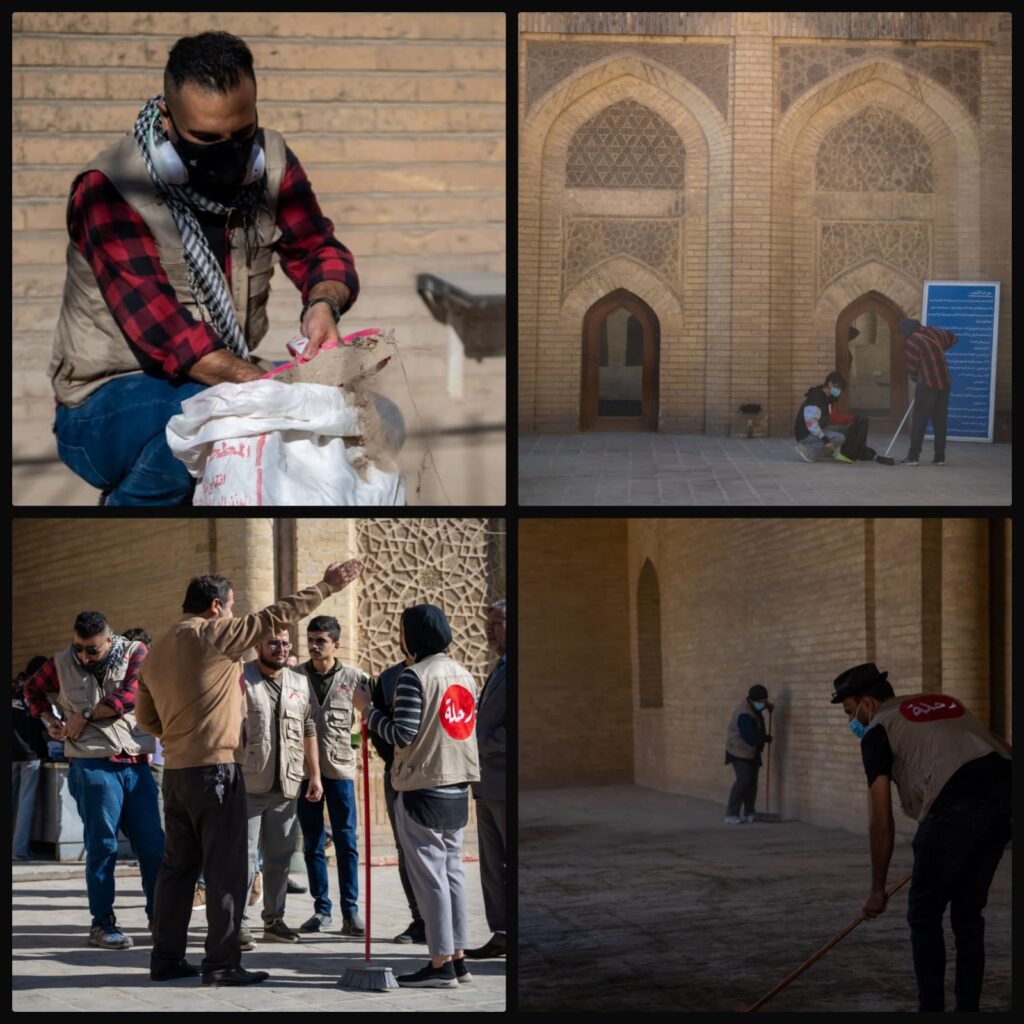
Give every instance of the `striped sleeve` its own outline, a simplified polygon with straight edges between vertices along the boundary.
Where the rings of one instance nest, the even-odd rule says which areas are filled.
[[[367,721],[368,727],[371,731],[375,732],[386,742],[397,748],[409,747],[419,733],[423,708],[422,686],[417,676],[411,672],[403,672],[398,682],[395,695],[394,716],[390,717],[378,708],[371,708]]]

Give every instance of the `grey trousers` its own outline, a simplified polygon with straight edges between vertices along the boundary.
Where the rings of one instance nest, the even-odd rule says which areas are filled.
[[[505,801],[477,798],[476,803],[481,879],[487,923],[493,933],[505,933],[506,927],[505,907],[506,885]]]
[[[262,918],[266,925],[284,917],[287,889],[288,871],[292,855],[296,848],[297,820],[297,799],[284,797],[278,788],[262,794],[247,793],[248,841],[248,882],[242,917],[243,923],[248,923],[248,902],[257,869],[259,849],[263,852],[263,903]]]
[[[396,826],[406,859],[408,873],[425,926],[428,949],[431,957],[452,956],[456,949],[466,949],[468,922],[464,876],[461,858],[463,830],[436,830],[427,828],[414,821],[405,810],[402,792],[397,792],[395,804]]]

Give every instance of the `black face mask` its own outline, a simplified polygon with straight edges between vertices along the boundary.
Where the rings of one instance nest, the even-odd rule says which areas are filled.
[[[252,136],[243,140],[226,140],[209,144],[200,144],[186,141],[178,131],[178,139],[174,146],[188,172],[189,178],[188,186],[223,203],[226,197],[233,197],[241,186],[246,174],[253,148],[262,134],[258,129]],[[173,118],[168,110],[168,115],[173,125]]]

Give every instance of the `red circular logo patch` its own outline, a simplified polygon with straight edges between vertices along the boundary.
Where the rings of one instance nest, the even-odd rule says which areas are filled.
[[[458,740],[463,740],[472,735],[475,725],[475,702],[472,694],[461,685],[453,684],[447,688],[442,699],[439,710],[439,719],[446,733]]]
[[[900,713],[905,719],[915,722],[925,722],[962,717],[966,710],[956,699],[940,694],[916,697],[902,702],[900,706]]]

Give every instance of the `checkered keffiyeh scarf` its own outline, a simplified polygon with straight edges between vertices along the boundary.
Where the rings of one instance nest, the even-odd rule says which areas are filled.
[[[151,179],[164,196],[182,238],[191,293],[200,309],[207,310],[215,328],[231,352],[242,359],[251,360],[251,355],[239,325],[225,279],[194,212],[194,208],[224,216],[236,208],[242,209],[247,253],[255,246],[257,213],[264,200],[265,180],[240,188],[237,202],[230,208],[186,186],[174,186],[163,181],[153,163],[148,146],[148,135],[152,124],[154,138],[158,143],[167,139],[160,123],[160,115],[157,103],[163,100],[163,94],[158,94],[146,103],[135,122],[133,132]]]
[[[75,657],[72,649],[73,660],[94,676],[101,687],[108,668],[119,663],[127,656],[129,646],[131,642],[123,636],[111,633],[111,645],[107,653],[101,661],[85,666]]]

